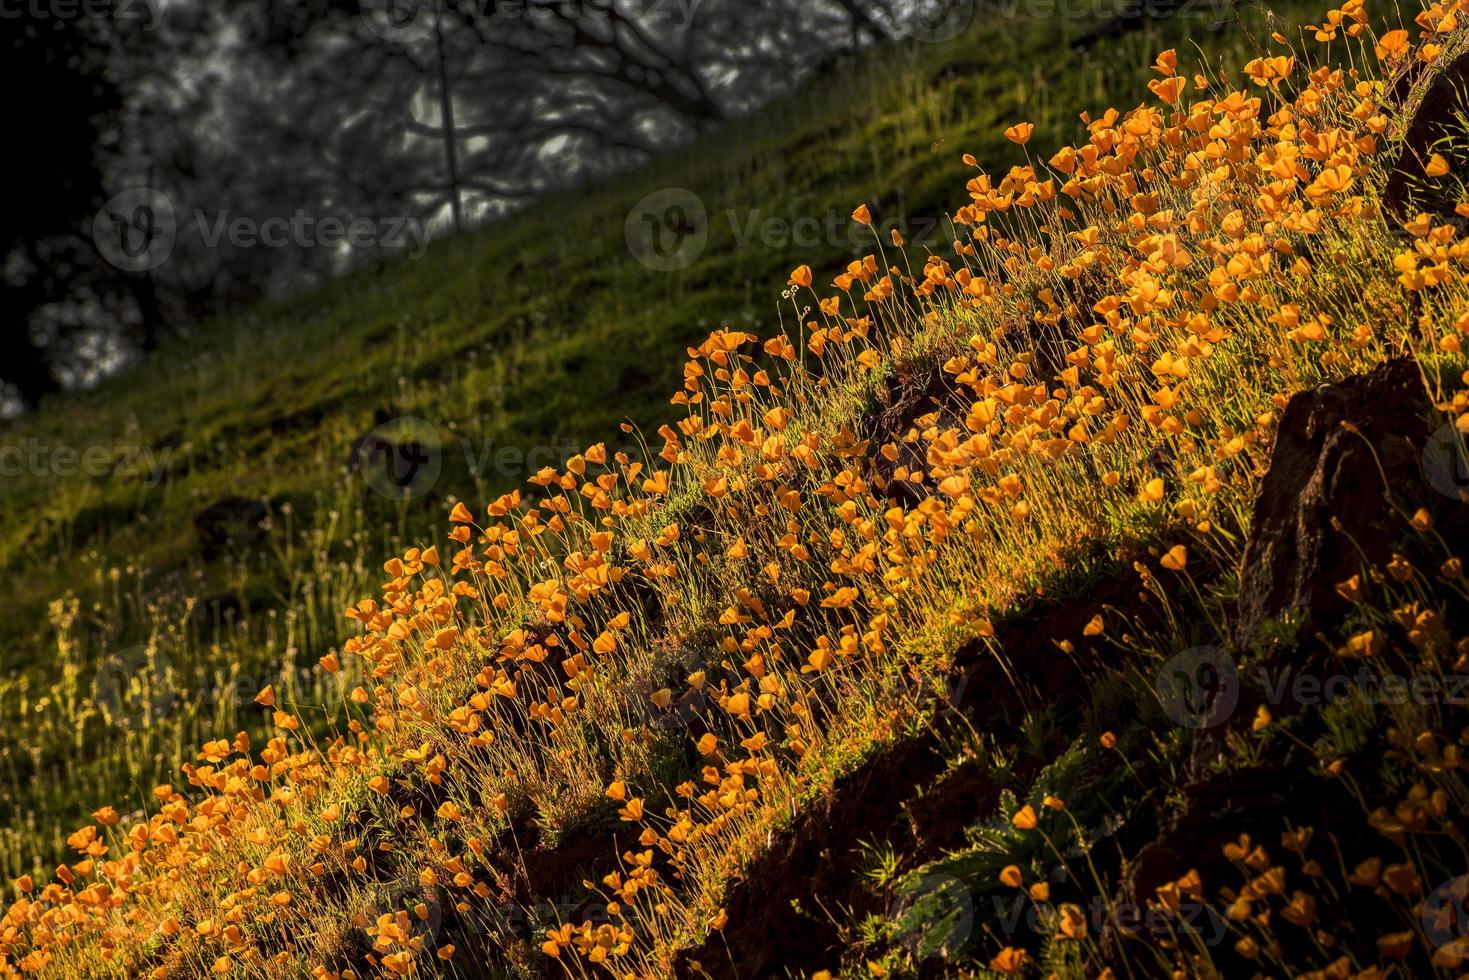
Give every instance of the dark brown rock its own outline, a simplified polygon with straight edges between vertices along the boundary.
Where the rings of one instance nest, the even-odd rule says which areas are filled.
[[[1454,217],[1455,198],[1449,185],[1427,177],[1426,168],[1433,152],[1441,153],[1449,163],[1452,171],[1463,173],[1469,162],[1464,150],[1469,133],[1464,120],[1469,119],[1469,53],[1464,53],[1437,74],[1414,110],[1383,194],[1383,206],[1388,215],[1399,221],[1412,217],[1421,210],[1446,219]],[[1417,76],[1404,75],[1410,84]]]
[[[842,955],[842,938],[836,926],[821,915],[821,902],[833,908],[859,898],[854,886],[862,841],[880,838],[897,813],[897,803],[915,796],[917,787],[932,783],[944,771],[944,755],[932,736],[918,736],[885,747],[852,772],[837,780],[830,792],[804,806],[789,826],[775,835],[765,851],[726,892],[725,905],[729,918],[725,933],[715,932],[701,945],[678,955],[676,974],[720,980],[781,975],[783,970],[810,971],[835,968]]]
[[[899,848],[909,869],[963,844],[965,828],[998,805],[999,788],[981,765],[971,760],[949,769],[951,743],[937,728],[887,744],[836,782],[825,795],[807,804],[728,888],[723,902],[730,917],[726,929],[678,955],[676,974],[719,980],[836,968],[844,953],[843,936],[822,910],[842,909],[850,922],[880,910],[861,873],[863,842],[885,840]],[[1080,642],[1087,620],[1101,612],[1147,620],[1150,615],[1131,571],[1089,583],[1083,600],[1073,596],[1040,599],[997,626],[994,641],[973,640],[955,653],[956,686],[949,691],[950,710],[992,728],[1021,723],[1029,710],[1046,704],[1060,718],[1078,709],[1089,690],[1077,658],[1063,652],[1056,643],[1064,638]],[[1022,782],[1034,777],[1038,765],[1024,760],[1015,775]]]
[[[1225,856],[1224,847],[1245,835],[1278,857],[1281,833],[1289,827],[1311,827],[1323,840],[1347,845],[1354,856],[1372,844],[1370,831],[1357,803],[1339,783],[1325,782],[1313,776],[1307,759],[1294,758],[1212,775],[1189,784],[1182,790],[1180,803],[1155,838],[1128,860],[1112,907],[1127,911],[1103,930],[1103,952],[1108,961],[1121,968],[1131,943],[1155,942],[1164,937],[1143,912],[1158,902],[1158,890],[1194,870],[1202,883],[1202,899],[1182,895],[1174,928],[1193,931],[1226,976],[1250,976],[1250,963],[1232,952],[1235,935],[1225,927],[1220,889],[1240,887],[1245,875]]]
[[[1343,605],[1334,587],[1360,570],[1363,560],[1382,561],[1396,530],[1388,501],[1389,478],[1396,488],[1417,477],[1419,457],[1428,435],[1426,416],[1429,408],[1416,362],[1405,358],[1389,362],[1369,373],[1294,396],[1285,409],[1268,473],[1261,484],[1245,552],[1234,641],[1242,649],[1254,644],[1262,624],[1289,612],[1307,623],[1326,623]]]

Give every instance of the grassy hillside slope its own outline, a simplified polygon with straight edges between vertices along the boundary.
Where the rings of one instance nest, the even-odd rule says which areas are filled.
[[[987,14],[953,43],[899,46],[831,71],[746,121],[630,176],[543,202],[515,219],[436,245],[422,260],[372,269],[308,295],[211,326],[92,391],[68,396],[4,429],[5,447],[42,447],[41,465],[7,478],[0,500],[0,569],[10,602],[0,629],[8,674],[0,687],[4,779],[0,782],[1,868],[37,872],[65,851],[64,838],[98,799],[135,809],[209,735],[259,723],[243,706],[270,681],[306,702],[328,699],[313,665],[350,635],[340,611],[375,585],[381,557],[429,536],[452,502],[490,499],[595,440],[620,445],[619,420],[635,417],[648,433],[675,415],[665,399],[681,378],[673,355],[720,324],[765,334],[778,325],[781,282],[797,262],[811,263],[821,282],[870,249],[845,220],[854,202],[870,201],[885,219],[902,219],[914,263],[948,241],[948,229],[911,241],[957,203],[952,191],[966,180],[965,151],[999,172],[1025,156],[1002,132],[1017,119],[1032,121],[1038,146],[1074,139],[1083,132],[1076,110],[1115,102],[1141,84],[1153,51],[1195,39],[1214,63],[1239,63],[1268,30],[1269,15],[1252,7],[1226,13],[1198,7],[1078,55],[1060,45],[1092,24],[1049,16]],[[346,466],[357,441],[387,415],[426,419],[440,440],[442,476],[412,502],[389,502]],[[694,191],[708,211],[708,243],[698,261],[678,272],[655,272],[636,261],[624,241],[623,224],[638,200],[669,185]],[[207,546],[193,520],[202,509],[232,496],[264,501],[266,516],[248,514]],[[107,450],[92,475],[61,473],[49,452]],[[824,229],[814,241],[787,242],[780,223],[813,218]]]
[[[1164,49],[1126,111],[1095,110],[1069,141],[1001,120],[1019,163],[969,169],[956,201],[957,243],[911,264],[873,230],[872,252],[830,276],[803,262],[780,273],[786,330],[713,329],[683,361],[675,415],[635,457],[598,442],[489,501],[454,503],[438,533],[373,565],[373,592],[350,607],[359,630],[303,685],[266,686],[251,701],[257,732],[218,729],[140,815],[102,804],[66,842],[71,858],[48,875],[19,878],[0,933],[4,965],[52,976],[617,976],[1427,977],[1459,975],[1469,957],[1465,923],[1469,638],[1469,489],[1463,436],[1469,432],[1469,248],[1456,219],[1469,215],[1469,28],[1445,5],[1373,30],[1356,2],[1218,72]]]

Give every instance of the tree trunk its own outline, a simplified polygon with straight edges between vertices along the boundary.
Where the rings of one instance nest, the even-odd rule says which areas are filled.
[[[127,276],[128,287],[140,314],[140,321],[137,339],[139,349],[146,353],[156,350],[160,343],[165,325],[164,317],[154,282],[148,274]]]
[[[452,95],[442,29],[442,15],[436,15],[435,32],[439,76],[440,110],[448,173],[451,210],[456,233],[463,231],[463,218],[457,154],[457,135],[455,127]]]

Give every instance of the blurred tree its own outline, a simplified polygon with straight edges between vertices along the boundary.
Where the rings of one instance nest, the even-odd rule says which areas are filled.
[[[417,251],[425,238],[503,214],[542,194],[628,168],[774,98],[838,56],[909,32],[911,21],[973,0],[218,0],[171,0],[146,26],[117,17],[4,20],[10,39],[0,69],[8,91],[45,92],[44,98],[19,99],[15,187],[26,189],[4,231],[6,295],[0,313],[19,353],[5,370],[29,401],[62,379],[84,380],[133,351],[150,349],[170,332],[266,296],[295,292],[371,257]],[[120,191],[134,195],[106,229],[166,237],[150,262],[121,262],[93,237],[90,217]],[[321,222],[366,221],[372,233],[351,243],[324,243]],[[114,0],[117,10],[138,8],[142,0]]]
[[[38,310],[70,293],[77,262],[77,245],[84,237],[102,195],[101,147],[110,129],[110,117],[121,105],[118,91],[106,74],[107,44],[84,18],[48,20],[27,16],[0,18],[0,89],[7,93],[7,186],[11,192],[0,222],[0,275],[6,287],[0,293],[0,326],[9,349],[0,369],[0,379],[14,386],[24,400],[31,403],[58,387],[48,350],[60,338],[46,335],[36,322]]]

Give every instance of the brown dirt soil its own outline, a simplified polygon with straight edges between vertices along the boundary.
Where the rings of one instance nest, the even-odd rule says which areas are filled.
[[[882,909],[860,872],[863,842],[887,840],[903,853],[905,870],[918,866],[963,843],[965,828],[995,809],[1001,788],[971,759],[950,768],[949,751],[935,730],[886,746],[804,808],[725,894],[729,925],[677,959],[678,975],[708,977],[712,980],[805,974],[841,963],[844,938],[830,919],[850,922]],[[1039,599],[1000,626],[994,641],[1010,666],[1006,668],[984,640],[974,640],[956,654],[956,671],[965,679],[955,706],[964,715],[987,725],[1019,723],[1028,711],[1047,703],[1063,715],[1082,705],[1089,688],[1080,665],[1085,655],[1082,628],[1097,612],[1125,610],[1129,615],[1146,618],[1148,605],[1139,599],[1136,576],[1130,571],[1099,582],[1084,599]],[[1083,648],[1083,657],[1068,656],[1055,645],[1068,638]],[[1024,780],[1034,775],[1035,765],[1023,765],[1017,775]]]

